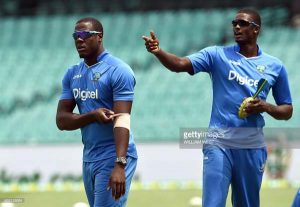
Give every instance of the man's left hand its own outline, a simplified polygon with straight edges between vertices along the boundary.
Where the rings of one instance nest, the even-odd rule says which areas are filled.
[[[120,166],[122,165],[116,163],[114,168],[111,174],[108,185],[108,189],[111,189],[112,191],[112,197],[116,200],[117,200],[126,193],[126,185],[125,170],[124,166]]]
[[[258,99],[253,99],[255,100],[250,101],[245,108],[246,113],[250,115],[265,112],[267,111],[268,107],[269,104],[266,102],[262,100]]]

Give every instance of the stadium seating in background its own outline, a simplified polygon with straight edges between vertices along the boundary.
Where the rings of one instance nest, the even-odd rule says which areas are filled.
[[[186,74],[179,75],[168,72],[145,50],[141,35],[148,35],[150,30],[154,30],[161,42],[161,47],[178,55],[185,55],[209,45],[227,44],[232,42],[231,21],[235,14],[236,9],[224,10],[189,10],[140,13],[136,12],[130,13],[91,14],[67,16],[60,15],[54,16],[43,16],[15,18],[1,18],[0,25],[3,32],[0,41],[0,59],[1,65],[0,88],[2,96],[0,100],[0,123],[2,127],[0,131],[0,143],[45,143],[80,142],[79,132],[73,132],[63,133],[56,129],[55,122],[56,107],[60,91],[60,84],[65,70],[71,65],[79,61],[71,35],[73,31],[76,20],[84,16],[94,16],[102,21],[104,28],[104,44],[105,48],[131,65],[135,72],[137,83],[135,100],[133,110],[133,130],[138,141],[169,140],[176,140],[179,135],[179,127],[206,127],[210,118],[211,102],[211,86],[209,76],[203,75],[192,77]],[[285,25],[287,18],[287,11],[281,8],[261,10],[264,24],[259,43],[263,50],[281,59],[287,67],[294,100],[298,104],[300,99],[296,92],[300,76],[298,71],[300,64],[298,60],[300,53],[297,42],[300,42],[300,30],[290,28]],[[295,127],[300,125],[300,110],[295,106],[294,117],[288,122],[281,122],[275,121],[267,116],[267,126],[284,126]]]

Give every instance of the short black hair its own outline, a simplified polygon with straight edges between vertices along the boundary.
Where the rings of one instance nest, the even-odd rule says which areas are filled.
[[[253,19],[253,21],[261,27],[261,19],[260,15],[257,10],[250,8],[243,8],[239,10],[238,13],[245,13],[251,15],[251,16]]]
[[[88,22],[92,23],[93,27],[94,32],[95,31],[102,32],[103,35],[103,27],[100,21],[92,17],[86,17],[84,18],[83,18],[77,21],[76,24],[83,22]]]

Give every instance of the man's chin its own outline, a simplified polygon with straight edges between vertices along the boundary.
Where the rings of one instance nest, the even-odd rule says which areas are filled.
[[[86,58],[87,56],[87,54],[83,53],[78,53],[79,57],[82,58]]]
[[[236,37],[235,41],[236,43],[241,44],[242,44],[246,42],[242,39],[237,39]]]

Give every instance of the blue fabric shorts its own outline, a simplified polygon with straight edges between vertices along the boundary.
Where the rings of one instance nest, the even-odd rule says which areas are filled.
[[[127,157],[127,164],[125,168],[126,184],[126,192],[120,199],[116,201],[113,199],[111,190],[107,190],[107,188],[110,176],[115,164],[115,158],[113,157],[111,158],[94,162],[83,162],[83,179],[86,193],[89,203],[90,207],[125,207],[127,200],[131,182],[136,168],[137,162],[137,158]]]
[[[260,199],[259,195],[267,154],[266,148],[252,149],[225,149],[215,146],[208,145],[203,148],[203,186],[202,205],[205,207],[226,207],[226,200],[230,184],[231,184],[232,194],[232,198],[231,198],[233,207],[259,207]]]

